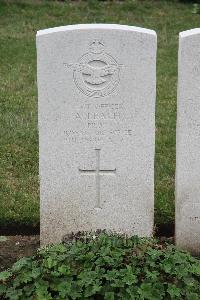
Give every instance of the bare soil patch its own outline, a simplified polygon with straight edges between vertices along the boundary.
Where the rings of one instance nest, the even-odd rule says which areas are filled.
[[[34,254],[39,247],[39,235],[29,236],[25,236],[18,235],[14,236],[0,236],[0,272],[9,267],[16,261],[20,258],[24,257],[25,256],[30,256]]]

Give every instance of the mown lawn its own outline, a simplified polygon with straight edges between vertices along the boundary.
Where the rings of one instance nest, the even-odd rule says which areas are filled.
[[[181,3],[177,1],[112,1],[108,2],[95,0],[87,1],[58,2],[54,1],[24,0],[15,1],[9,0],[0,0],[0,7],[0,227],[10,224],[35,226],[39,224],[39,199],[37,111],[36,60],[35,35],[37,30],[62,25],[81,23],[115,23],[139,26],[154,29],[158,35],[157,86],[156,129],[155,195],[156,203],[155,220],[157,225],[174,223],[174,186],[175,164],[175,133],[176,111],[177,64],[178,32],[200,26],[200,14],[193,14],[193,5],[189,3]]]

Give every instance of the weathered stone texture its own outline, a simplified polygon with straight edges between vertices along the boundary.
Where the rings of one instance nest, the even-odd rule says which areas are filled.
[[[39,116],[41,216],[41,241],[42,245],[61,241],[63,235],[72,232],[102,229],[134,235],[151,236],[153,229],[154,199],[154,154],[156,73],[156,35],[154,31],[130,26],[90,24],[61,27],[39,31],[37,35]]]

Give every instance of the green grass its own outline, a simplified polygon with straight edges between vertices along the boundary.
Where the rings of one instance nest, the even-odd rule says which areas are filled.
[[[177,62],[178,32],[200,26],[200,15],[192,13],[193,7],[192,3],[184,3],[173,1],[122,1],[98,2],[98,0],[65,2],[30,0],[9,1],[1,0],[0,5],[0,112],[0,226],[13,223],[18,224],[39,225],[39,199],[37,111],[36,60],[35,38],[36,30],[57,26],[80,23],[115,23],[139,26],[154,29],[158,35],[157,84],[156,131],[155,195],[156,203],[156,212],[155,216],[156,224],[168,224],[174,222],[174,185],[175,163],[175,134],[176,110]]]

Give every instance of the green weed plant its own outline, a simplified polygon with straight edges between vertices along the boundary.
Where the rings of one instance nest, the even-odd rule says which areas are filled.
[[[67,300],[84,299],[104,299],[108,300],[123,299],[129,299],[133,300],[140,299],[158,300],[163,299],[177,299],[198,300],[200,293],[200,260],[183,251],[178,250],[171,244],[161,244],[157,241],[153,239],[141,238],[134,236],[129,238],[122,236],[114,235],[110,236],[104,233],[98,235],[92,234],[88,237],[80,237],[66,243],[40,249],[35,256],[27,258],[23,258],[15,263],[11,269],[0,273],[0,298],[13,300],[22,299],[36,299],[40,300],[63,299]]]

